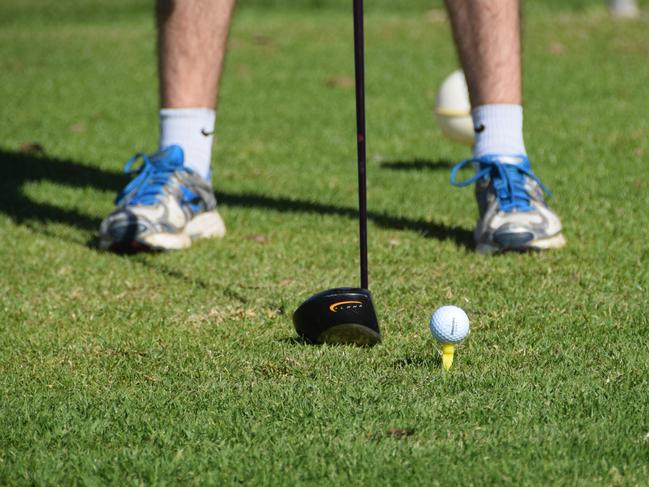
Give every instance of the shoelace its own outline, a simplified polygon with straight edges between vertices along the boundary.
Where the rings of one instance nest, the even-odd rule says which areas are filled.
[[[537,183],[548,196],[552,194],[548,189],[532,171],[520,165],[504,163],[494,158],[488,158],[478,159],[472,158],[461,161],[453,167],[450,177],[450,183],[457,187],[465,187],[483,178],[491,177],[500,208],[503,212],[510,212],[514,210],[527,211],[531,210],[530,201],[530,196],[525,188],[525,177],[529,177]],[[479,164],[479,168],[475,175],[463,181],[457,181],[458,172],[470,164]]]
[[[152,159],[147,155],[143,153],[137,153],[124,165],[124,173],[128,175],[137,175],[119,194],[114,202],[119,205],[126,196],[132,194],[128,203],[135,205],[155,205],[162,189],[174,172],[178,169],[179,165],[172,161],[165,158],[156,158]],[[139,160],[137,159],[142,159],[142,163],[137,169],[132,169],[133,165]]]

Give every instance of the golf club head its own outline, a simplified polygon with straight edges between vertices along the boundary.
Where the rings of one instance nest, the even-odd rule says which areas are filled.
[[[381,338],[377,319],[370,292],[366,289],[358,288],[334,288],[315,294],[301,304],[293,314],[293,322],[298,335],[313,343],[344,344],[350,344],[360,346],[372,346],[380,342]]]

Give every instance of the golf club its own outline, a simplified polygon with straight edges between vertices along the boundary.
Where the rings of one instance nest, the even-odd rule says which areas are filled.
[[[366,166],[365,104],[364,99],[364,42],[363,19],[363,0],[353,0],[354,38],[356,117],[357,121],[357,152],[358,174],[360,271],[360,288],[334,288],[313,295],[299,306],[293,315],[294,326],[299,335],[313,343],[352,344],[362,346],[372,346],[380,342],[381,336],[376,315],[368,285],[367,244]]]

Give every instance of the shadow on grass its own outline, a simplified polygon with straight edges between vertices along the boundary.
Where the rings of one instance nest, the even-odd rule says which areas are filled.
[[[219,289],[225,297],[245,305],[250,301],[249,296],[244,293],[237,290],[235,285],[228,285],[222,282],[216,281],[212,281],[208,282],[191,273],[186,273],[168,266],[157,260],[146,259],[141,253],[130,257],[141,266],[145,268],[156,272],[169,278],[180,281],[194,289],[209,290],[214,290]]]
[[[441,367],[442,363],[441,356],[436,353],[431,353],[430,355],[422,356],[410,356],[394,361],[392,365],[396,368],[399,369],[410,367],[425,367],[427,368],[432,367],[436,368]]]
[[[277,339],[276,341],[290,345],[302,346],[319,347],[327,347],[348,348],[368,350],[372,349],[374,347],[368,346],[358,345],[351,343],[338,343],[334,344],[330,343],[319,343],[311,341],[305,338],[298,335],[296,335],[289,337],[282,337]]]
[[[84,165],[75,161],[48,157],[40,146],[33,144],[20,151],[11,151],[0,149],[0,159],[3,169],[3,177],[0,183],[0,212],[6,215],[19,224],[34,222],[52,222],[65,224],[86,231],[96,231],[102,219],[88,215],[76,210],[59,208],[55,204],[32,201],[24,192],[23,187],[26,183],[44,181],[60,185],[80,188],[89,187],[104,191],[115,192],[121,189],[128,179],[123,175]],[[217,191],[216,195],[220,204],[229,207],[256,208],[295,213],[313,213],[338,216],[353,219],[357,219],[357,209],[277,196],[267,196],[258,194]],[[440,240],[453,240],[457,245],[472,248],[472,236],[470,231],[461,227],[441,224],[424,220],[393,216],[387,213],[370,211],[368,215],[370,220],[382,227],[391,229],[415,231],[423,236]]]
[[[277,341],[281,343],[285,343],[290,345],[311,346],[319,346],[309,341],[304,338],[297,335],[292,335],[294,336],[278,338]]]
[[[28,183],[46,181],[55,184],[82,188],[88,186],[103,190],[116,191],[127,181],[122,175],[83,165],[74,161],[46,156],[40,146],[34,144],[20,152],[13,152],[0,149],[0,158],[3,176],[0,182],[0,211],[19,224],[34,222],[46,223],[51,222],[61,223],[84,230],[97,230],[101,220],[75,210],[60,208],[53,204],[34,201],[24,194],[23,186]]]
[[[343,207],[303,200],[298,200],[282,197],[274,197],[248,193],[230,193],[223,191],[217,191],[216,195],[219,202],[225,206],[253,208],[265,208],[281,212],[312,213],[340,216],[355,219],[359,216],[357,208]],[[457,226],[451,226],[419,219],[393,216],[383,212],[368,211],[368,219],[383,228],[414,231],[425,237],[440,240],[453,240],[457,245],[473,249],[473,239],[471,231]]]
[[[434,160],[415,159],[411,161],[387,161],[380,164],[381,169],[385,169],[401,171],[445,171],[451,169],[455,164],[454,162],[442,159]]]

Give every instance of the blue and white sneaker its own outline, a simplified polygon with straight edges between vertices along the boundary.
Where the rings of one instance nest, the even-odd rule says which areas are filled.
[[[193,171],[183,165],[184,157],[182,149],[175,144],[151,156],[139,153],[127,162],[124,169],[126,173],[135,175],[134,179],[125,187],[115,200],[116,209],[103,220],[100,227],[100,248],[118,251],[158,250],[175,250],[189,247],[194,239],[223,237],[225,233],[225,226],[216,208],[216,202],[211,185]],[[134,163],[141,158],[142,163],[137,170],[130,170]]]
[[[475,191],[479,212],[479,216],[474,232],[477,252],[487,254],[510,250],[520,251],[559,248],[565,245],[560,219],[545,203],[544,192],[550,194],[547,189],[533,172],[526,156],[507,156],[487,155],[479,158],[462,161],[452,169],[450,180],[453,185],[461,187],[476,183]],[[458,182],[457,175],[460,170],[469,165],[474,165],[477,174],[466,180]]]

